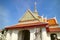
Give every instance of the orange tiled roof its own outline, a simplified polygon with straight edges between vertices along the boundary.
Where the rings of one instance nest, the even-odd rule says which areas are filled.
[[[47,21],[49,25],[57,25],[57,23],[55,19],[48,19]]]
[[[47,32],[60,32],[60,28],[58,27],[56,28],[46,28]]]
[[[39,26],[44,27],[48,24],[47,23],[35,22],[36,23],[31,23],[23,24],[19,24],[7,27],[4,29],[10,29],[21,28],[25,28],[36,27],[41,27]]]

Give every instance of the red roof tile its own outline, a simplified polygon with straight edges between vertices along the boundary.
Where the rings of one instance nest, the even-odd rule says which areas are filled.
[[[58,27],[54,28],[46,28],[47,32],[60,32],[60,28]]]
[[[44,26],[44,27],[48,24],[46,23],[37,22],[33,23],[29,23],[23,24],[19,24],[7,27],[4,29],[10,29],[21,28],[25,28],[36,27]]]

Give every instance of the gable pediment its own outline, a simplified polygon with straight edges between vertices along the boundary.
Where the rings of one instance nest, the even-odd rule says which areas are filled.
[[[35,18],[30,10],[27,10],[24,15],[19,21],[21,22],[22,21],[34,20],[36,20],[36,18]]]

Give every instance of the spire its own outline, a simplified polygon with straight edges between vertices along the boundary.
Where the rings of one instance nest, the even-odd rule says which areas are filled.
[[[34,12],[37,12],[36,5],[36,1],[34,4]]]

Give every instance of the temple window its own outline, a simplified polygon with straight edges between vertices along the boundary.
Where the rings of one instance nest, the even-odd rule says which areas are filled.
[[[51,39],[52,40],[57,40],[57,34],[54,33],[50,35]]]

